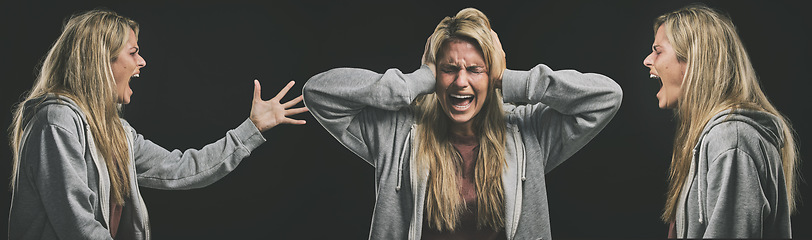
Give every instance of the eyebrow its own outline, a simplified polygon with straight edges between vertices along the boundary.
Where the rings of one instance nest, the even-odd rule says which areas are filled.
[[[444,65],[449,66],[460,67],[457,63],[447,62],[440,62],[442,63],[438,63],[438,65]],[[463,66],[464,68],[481,67],[485,67],[484,65],[474,64],[473,65],[467,66]]]

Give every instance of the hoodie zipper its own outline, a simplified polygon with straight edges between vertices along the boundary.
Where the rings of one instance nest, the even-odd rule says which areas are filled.
[[[513,223],[510,229],[506,229],[508,232],[508,239],[515,238],[521,213],[522,195],[522,187],[523,183],[526,179],[526,159],[523,142],[521,140],[520,131],[514,125],[512,134],[514,141],[514,145],[516,153],[517,167],[517,173],[516,192],[514,198],[514,202],[513,219],[508,219]],[[409,239],[420,239],[416,228],[418,220],[420,222],[420,214],[418,210],[419,196],[418,181],[421,173],[420,169],[416,168],[414,164],[415,154],[414,125],[412,125],[408,142],[412,142],[412,147],[410,150],[411,163],[412,169],[410,179],[411,179],[413,195],[413,216],[410,223],[409,230]],[[402,173],[403,158],[404,154],[401,154],[398,173],[399,177]],[[401,176],[399,182],[396,189],[400,189]],[[405,154],[405,143],[403,150]]]
[[[134,144],[135,136],[131,135],[133,134],[131,127],[126,127],[125,129],[129,146],[130,168],[130,178],[131,187],[135,190],[133,194],[138,198],[137,204],[139,204],[142,210],[139,219],[144,227],[145,237],[147,240],[151,239],[151,230],[149,224],[149,218],[147,209],[142,197],[140,193],[140,188],[137,182],[137,174],[135,171],[135,162],[133,148],[134,150]]]
[[[97,169],[99,184],[99,196],[101,207],[102,214],[105,222],[109,228],[110,224],[110,216],[109,209],[110,203],[109,194],[110,190],[109,173],[106,165],[98,154],[98,150],[96,146],[95,147],[95,142],[91,131],[89,125],[85,125],[86,135],[86,140],[89,147],[91,151],[91,156]]]

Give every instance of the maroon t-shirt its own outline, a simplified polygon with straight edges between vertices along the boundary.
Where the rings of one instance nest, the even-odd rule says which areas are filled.
[[[110,204],[110,224],[109,229],[113,238],[115,238],[118,228],[124,205],[119,205],[111,201]]]
[[[669,224],[668,238],[671,239],[675,239],[677,238],[675,228],[675,221],[670,221]]]
[[[430,227],[426,218],[424,217],[422,232],[422,239],[474,239],[491,240],[506,239],[506,234],[504,228],[495,231],[490,228],[477,229],[477,198],[474,178],[479,144],[478,139],[474,136],[469,137],[455,136],[451,136],[451,142],[454,147],[460,154],[462,158],[462,170],[457,178],[461,196],[465,202],[466,208],[460,218],[459,224],[454,232],[442,231],[442,232]]]

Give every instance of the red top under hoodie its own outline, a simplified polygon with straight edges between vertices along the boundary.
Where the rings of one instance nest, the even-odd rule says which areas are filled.
[[[437,239],[494,240],[506,239],[506,234],[504,228],[495,231],[489,228],[477,229],[477,198],[474,179],[475,169],[479,147],[479,143],[477,137],[473,136],[467,137],[452,135],[451,142],[462,158],[462,170],[458,176],[457,180],[460,188],[460,193],[466,204],[466,208],[460,218],[459,224],[454,232],[443,231],[441,232],[430,227],[425,216],[424,218],[422,232],[422,239],[426,240]]]

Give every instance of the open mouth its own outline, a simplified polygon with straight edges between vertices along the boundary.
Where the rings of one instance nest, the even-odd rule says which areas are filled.
[[[132,75],[129,80],[128,82],[133,80],[137,78],[140,78],[140,73],[135,73],[137,74]]]
[[[449,94],[449,98],[450,102],[454,107],[455,109],[459,111],[463,111],[470,107],[472,102],[473,102],[474,96],[475,95],[465,95]]]
[[[662,87],[663,83],[662,84],[662,80],[659,76],[652,74],[650,74],[650,78],[653,79],[654,79],[658,80],[659,86],[660,87]]]

